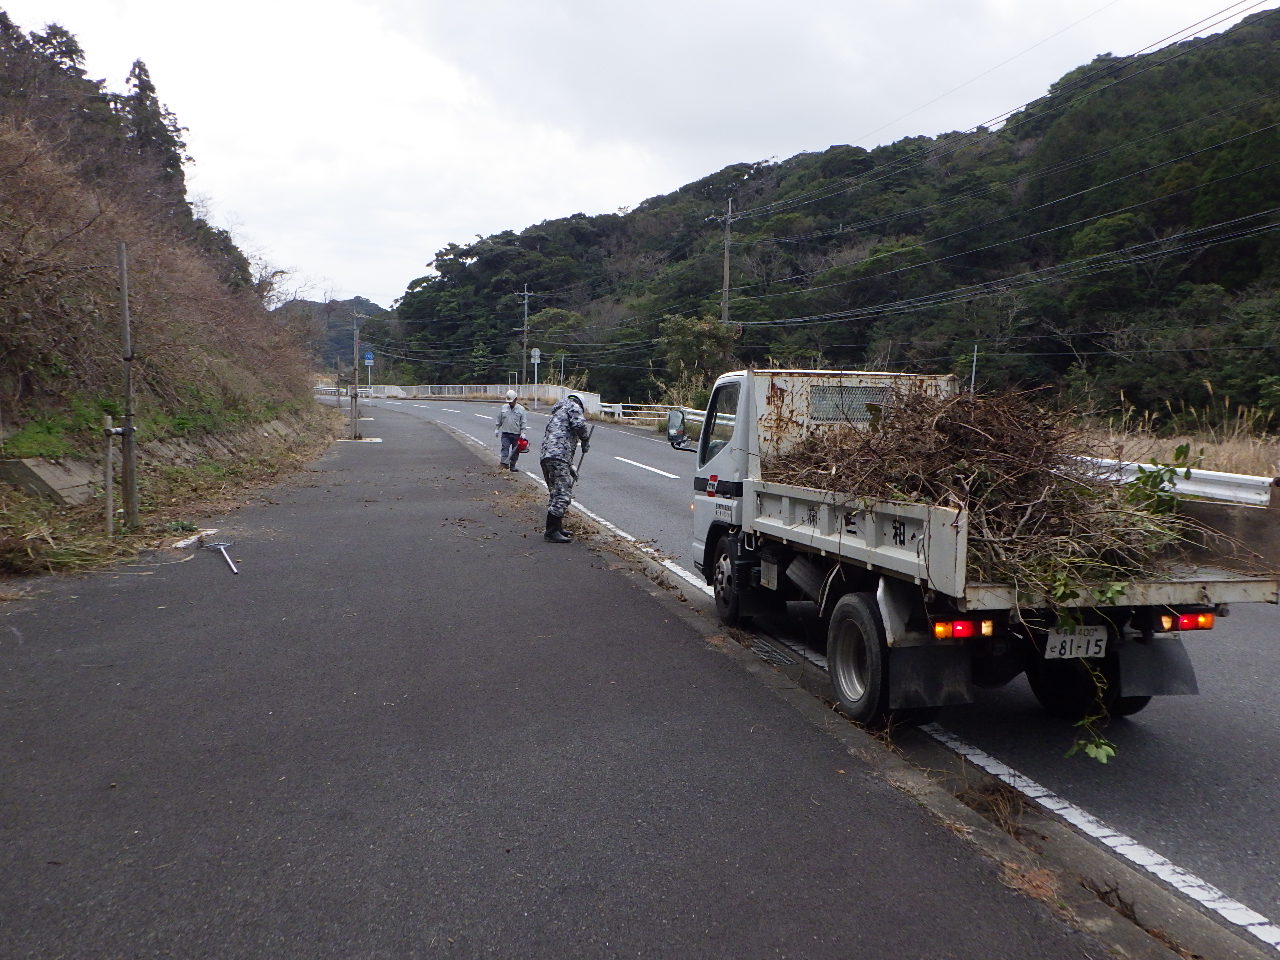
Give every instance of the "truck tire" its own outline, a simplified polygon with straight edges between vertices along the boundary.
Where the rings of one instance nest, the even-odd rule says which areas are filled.
[[[1046,660],[1041,658],[1030,664],[1027,670],[1027,677],[1033,693],[1046,712],[1057,718],[1075,721],[1081,719],[1097,708],[1099,699],[1096,683],[1086,666],[1079,658]],[[1109,714],[1116,714],[1118,702],[1125,699],[1117,696],[1119,673],[1115,655],[1108,655],[1095,664],[1096,669],[1100,670],[1107,685],[1101,697],[1101,705]]]
[[[712,569],[712,586],[718,617],[726,626],[735,626],[741,623],[743,619],[741,612],[741,594],[734,570],[734,562],[736,558],[736,543],[729,534],[720,537],[716,545]]]
[[[1122,696],[1117,698],[1110,711],[1113,716],[1120,717],[1132,716],[1145,708],[1151,701],[1153,697],[1145,695],[1141,696]]]
[[[874,595],[866,593],[849,593],[837,600],[830,616],[827,647],[828,672],[835,701],[840,711],[849,719],[865,726],[873,727],[884,723],[888,716],[887,654],[884,631]]]

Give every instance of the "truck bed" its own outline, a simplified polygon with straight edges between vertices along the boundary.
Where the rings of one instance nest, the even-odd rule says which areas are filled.
[[[911,581],[954,599],[960,610],[991,610],[1038,605],[1035,597],[1019,596],[1011,584],[969,582],[966,572],[968,526],[966,512],[956,508],[899,502],[852,500],[834,492],[752,479],[744,482],[743,492],[750,529],[755,533]],[[1279,601],[1280,577],[1233,572],[1213,563],[1174,567],[1170,576],[1160,580],[1129,582],[1119,602],[1124,605],[1184,605]],[[1087,596],[1060,605],[1093,606]]]

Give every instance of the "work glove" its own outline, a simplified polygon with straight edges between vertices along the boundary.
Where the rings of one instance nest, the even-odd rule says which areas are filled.
[[[495,438],[499,437],[500,435],[500,430],[496,429],[495,430]]]
[[[582,441],[582,451],[584,454],[589,451],[590,444],[589,439],[584,438]]]

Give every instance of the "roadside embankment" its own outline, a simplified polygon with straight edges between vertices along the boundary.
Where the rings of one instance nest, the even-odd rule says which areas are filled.
[[[103,449],[82,449],[75,458],[59,461],[9,461],[12,476],[68,477],[68,495],[59,497],[57,489],[40,489],[37,483],[0,482],[0,577],[81,569],[124,557],[152,544],[157,538],[193,527],[187,515],[212,504],[227,504],[259,483],[275,479],[319,455],[342,430],[342,420],[332,408],[317,404],[265,421],[218,433],[140,440],[138,458],[140,528],[107,536],[105,519]]]

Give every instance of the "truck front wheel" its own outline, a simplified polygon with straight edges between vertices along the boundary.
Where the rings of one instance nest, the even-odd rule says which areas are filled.
[[[712,571],[712,585],[718,617],[725,625],[732,626],[738,625],[742,619],[740,590],[735,572],[736,544],[728,534],[720,537],[716,545]]]
[[[835,700],[841,712],[850,719],[865,726],[874,726],[883,722],[887,715],[887,659],[883,626],[874,596],[866,593],[852,593],[839,598],[831,614],[827,647],[828,671]]]

